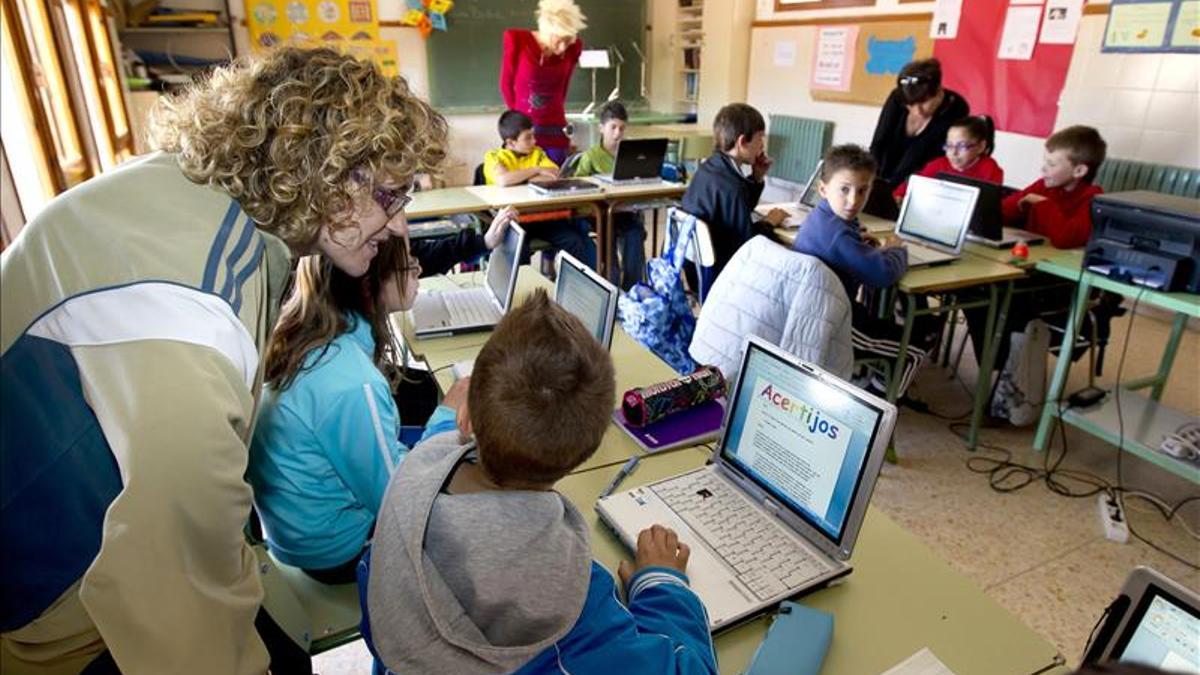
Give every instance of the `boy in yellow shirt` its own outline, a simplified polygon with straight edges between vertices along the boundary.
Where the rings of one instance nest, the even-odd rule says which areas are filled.
[[[486,184],[508,187],[539,180],[553,180],[559,177],[558,167],[535,142],[532,119],[519,111],[508,110],[501,115],[497,126],[503,145],[486,153],[483,165],[483,174]],[[596,249],[588,236],[587,221],[580,219],[563,219],[543,222],[522,222],[529,236],[548,241],[553,248],[565,251],[593,268],[596,262]]]

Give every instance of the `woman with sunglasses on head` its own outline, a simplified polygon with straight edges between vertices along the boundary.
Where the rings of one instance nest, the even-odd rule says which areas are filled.
[[[897,78],[897,86],[888,97],[882,108],[870,147],[870,152],[878,164],[877,176],[887,184],[889,190],[894,190],[911,175],[942,154],[948,131],[952,123],[969,115],[969,104],[961,95],[942,86],[942,73],[939,61],[931,58],[908,63],[901,70]]]
[[[406,240],[394,239],[383,244],[366,275],[356,279],[319,257],[307,257],[299,263],[293,287],[266,352],[264,398],[250,453],[248,475],[269,548],[278,560],[300,568],[323,583],[354,583],[356,564],[373,529],[378,509],[392,473],[409,450],[399,438],[401,420],[393,394],[405,371],[389,368],[392,379],[384,375],[383,366],[404,361],[396,352],[388,315],[411,308],[417,293],[422,264],[409,255]],[[465,394],[465,385],[453,387],[428,421],[425,435],[454,429],[457,404]]]
[[[436,171],[445,158],[447,122],[412,93],[403,77],[385,77],[375,65],[332,50],[285,47],[217,69],[181,95],[161,99],[151,121],[154,153],[131,161],[58,196],[30,221],[0,257],[0,370],[0,483],[6,487],[0,517],[4,574],[0,586],[0,668],[22,673],[216,673],[311,672],[308,656],[292,642],[295,661],[282,662],[289,641],[261,608],[263,589],[255,553],[243,536],[253,497],[245,476],[261,381],[260,358],[269,339],[293,256],[314,255],[349,277],[362,276],[387,240],[407,233],[407,223],[383,193],[410,183],[415,174]]]

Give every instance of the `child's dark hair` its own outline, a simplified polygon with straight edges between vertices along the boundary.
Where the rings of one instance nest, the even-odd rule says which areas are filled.
[[[599,123],[604,124],[611,120],[615,119],[627,122],[629,118],[626,109],[622,103],[618,101],[609,101],[602,106],[599,112]]]
[[[714,143],[717,150],[724,152],[731,150],[735,145],[739,137],[744,137],[749,141],[756,133],[765,131],[765,120],[759,111],[750,105],[742,103],[734,103],[725,106],[718,111],[713,123]]]
[[[533,123],[530,117],[518,111],[512,110],[506,110],[500,117],[498,123],[498,131],[502,141],[516,140],[522,132],[533,128]]]
[[[516,488],[555,482],[592,456],[608,427],[615,394],[614,366],[610,355],[579,319],[552,301],[541,288],[502,319],[475,360],[468,396],[470,418],[477,442],[481,466],[490,478],[503,487]]]
[[[821,182],[828,183],[836,172],[843,170],[849,170],[857,172],[870,172],[873,176],[877,170],[877,163],[871,154],[861,146],[853,144],[846,144],[831,147],[824,156],[820,177]]]
[[[994,150],[995,136],[995,128],[993,119],[987,115],[972,115],[960,119],[951,124],[949,128],[962,128],[975,140],[984,142],[985,146],[984,155],[990,156]]]
[[[1082,180],[1088,183],[1093,182],[1095,175],[1106,156],[1107,145],[1098,131],[1093,127],[1081,125],[1075,125],[1060,130],[1051,135],[1046,141],[1045,146],[1048,151],[1065,150],[1072,164],[1085,164],[1089,170]]]
[[[919,104],[934,98],[942,88],[942,73],[940,63],[936,58],[913,61],[903,66],[897,77],[897,82],[903,102],[907,105]]]

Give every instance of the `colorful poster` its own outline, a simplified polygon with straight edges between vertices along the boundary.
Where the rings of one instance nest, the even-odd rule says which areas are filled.
[[[1007,11],[1000,42],[997,59],[1006,60],[1030,60],[1037,40],[1038,30],[1042,12],[1041,6],[1010,6]]]
[[[247,22],[252,44],[256,51],[284,43],[335,43],[346,41],[374,42],[380,38],[375,0],[249,0]]]
[[[1130,49],[1156,49],[1162,47],[1167,33],[1167,25],[1174,5],[1170,2],[1149,2],[1147,3],[1114,3],[1111,7],[1103,45],[1105,49],[1117,48]]]
[[[1045,8],[1039,42],[1045,44],[1074,44],[1082,14],[1083,0],[1048,0]]]
[[[1188,0],[1179,4],[1170,42],[1170,47],[1186,51],[1200,50],[1200,0]]]
[[[819,28],[813,63],[812,76],[810,84],[811,89],[839,91],[850,91],[859,26],[831,26]]]
[[[960,20],[963,0],[936,0],[930,28],[930,38],[935,39],[956,39],[958,32],[958,27]]]

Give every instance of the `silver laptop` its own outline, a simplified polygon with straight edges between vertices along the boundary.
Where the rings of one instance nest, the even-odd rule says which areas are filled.
[[[491,329],[510,308],[515,289],[520,257],[524,247],[526,232],[518,225],[514,223],[509,226],[503,242],[492,251],[488,260],[484,285],[449,291],[420,291],[412,311],[414,335],[424,338]]]
[[[725,629],[769,609],[781,601],[851,573],[850,559],[896,419],[895,407],[751,335],[746,341],[738,378],[727,405],[721,440],[710,465],[678,476],[603,498],[595,506],[600,517],[632,551],[640,531],[656,523],[671,527],[692,550],[687,571],[691,585],[707,609],[710,631]]]
[[[610,348],[614,330],[614,323],[619,294],[619,290],[596,272],[566,252],[560,252],[557,279],[554,298],[557,303],[580,320],[606,349]]]
[[[821,199],[821,197],[818,191],[820,176],[823,165],[823,160],[819,160],[812,174],[811,174],[797,205],[798,209],[806,213],[817,207]]]
[[[597,184],[587,180],[575,178],[561,178],[556,180],[538,181],[530,181],[527,185],[532,192],[544,196],[564,196],[597,193],[601,191],[601,187]]]
[[[972,219],[980,189],[976,187],[914,175],[909,178],[908,188],[898,217],[896,233],[906,244],[909,268],[949,262],[959,259],[966,234]]]
[[[1146,665],[1170,672],[1200,673],[1200,594],[1148,567],[1136,567],[1126,580],[1119,595],[1108,608],[1104,623],[1096,633],[1084,656],[1084,664],[1113,662]]]
[[[622,140],[618,146],[612,174],[599,174],[595,176],[598,180],[617,185],[656,183],[662,182],[661,174],[668,143],[667,138],[653,138],[649,139],[632,139]]]

